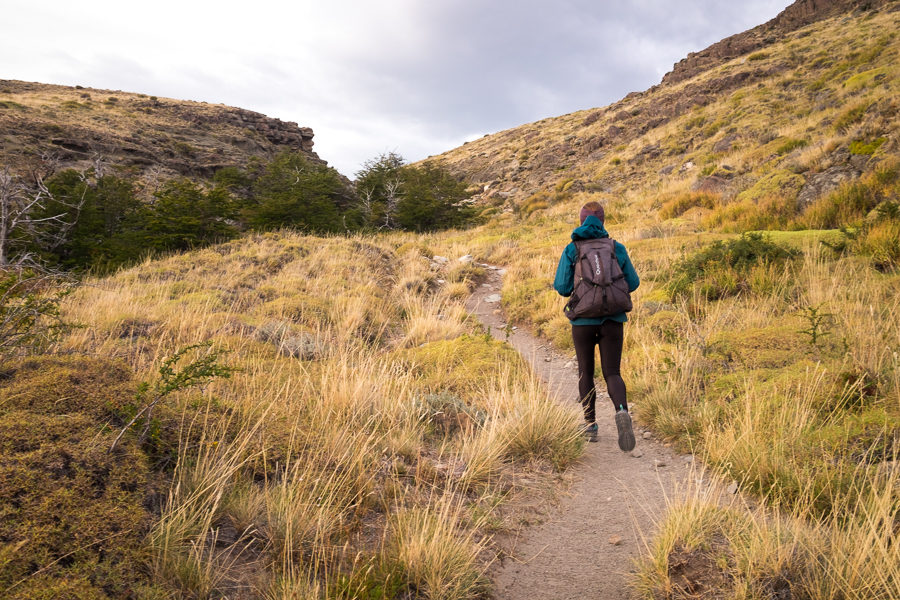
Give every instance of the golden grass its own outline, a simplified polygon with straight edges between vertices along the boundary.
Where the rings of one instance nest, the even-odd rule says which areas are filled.
[[[466,519],[465,508],[454,496],[440,496],[428,508],[419,507],[402,510],[392,515],[388,529],[389,540],[387,555],[396,561],[416,591],[423,596],[432,600],[458,600],[474,597],[485,582],[480,580],[485,568],[478,557],[486,544],[484,539],[479,539],[474,533],[480,523],[470,523],[466,529],[460,529]]]
[[[803,250],[803,258],[787,267],[760,266],[751,269],[746,291],[712,303],[698,292],[673,305],[662,291],[678,258],[726,236],[654,231],[643,202],[628,208],[622,225],[607,223],[612,236],[626,243],[643,281],[627,326],[623,371],[640,420],[685,450],[697,452],[716,473],[738,482],[743,490],[762,499],[764,510],[756,515],[739,506],[725,510],[698,490],[671,505],[666,522],[653,541],[635,584],[644,598],[691,597],[671,570],[680,561],[699,559],[728,597],[767,598],[786,585],[814,597],[889,598],[896,594],[895,531],[885,526],[862,533],[856,523],[896,523],[898,481],[895,468],[900,423],[898,274],[876,271],[871,259],[853,255],[837,256],[819,243],[836,232],[774,232],[774,240]],[[545,215],[497,222],[467,233],[431,235],[427,243],[438,252],[461,245],[478,260],[507,267],[502,303],[512,322],[529,328],[566,350],[570,342],[561,299],[548,287],[578,206],[550,208]],[[822,322],[816,346],[806,333],[810,306],[830,315]],[[497,233],[511,230],[505,243]],[[847,562],[834,570],[822,566]]]
[[[511,472],[547,463],[563,469],[581,454],[576,417],[552,401],[522,361],[507,345],[474,332],[458,288],[437,283],[453,265],[438,270],[417,250],[394,251],[405,237],[312,238],[284,232],[256,236],[182,256],[152,261],[87,284],[65,302],[66,317],[85,326],[59,342],[59,349],[122,357],[146,380],[173,348],[202,341],[230,349],[225,361],[241,370],[230,379],[213,381],[200,392],[184,392],[167,401],[166,415],[183,414],[181,426],[167,419],[160,426],[181,429],[159,439],[172,440],[177,459],[165,505],[150,537],[155,575],[186,595],[208,597],[250,587],[269,597],[325,597],[350,581],[362,591],[384,577],[434,598],[464,598],[484,586],[485,517],[469,520],[468,507],[482,495],[512,489]],[[305,336],[315,340],[312,359],[288,351]],[[372,576],[373,563],[388,575]]]

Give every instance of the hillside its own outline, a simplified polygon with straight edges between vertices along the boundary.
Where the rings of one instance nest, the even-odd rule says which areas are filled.
[[[218,169],[228,166],[244,166],[250,157],[271,158],[282,150],[300,151],[316,162],[322,162],[313,151],[313,130],[240,108],[115,91],[6,80],[0,81],[0,163],[17,172],[39,167],[43,154],[58,160],[58,168],[86,168],[97,154],[111,165],[123,167],[141,178],[167,179],[177,175],[209,179]]]
[[[766,196],[776,188],[787,203],[797,202],[799,211],[835,188],[839,182],[851,180],[872,169],[879,158],[898,153],[897,128],[898,4],[892,1],[877,9],[859,10],[822,20],[776,37],[776,25],[763,26],[733,39],[725,53],[723,42],[680,62],[661,84],[646,91],[633,93],[609,106],[546,119],[491,135],[433,158],[482,190],[481,201],[498,209],[534,211],[564,200],[576,192],[600,192],[617,199],[664,198],[667,192],[698,190],[714,193],[723,203]],[[798,1],[788,11],[811,3]]]

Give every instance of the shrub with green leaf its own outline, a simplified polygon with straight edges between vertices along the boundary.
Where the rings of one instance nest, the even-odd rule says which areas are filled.
[[[0,274],[0,338],[0,361],[7,360],[19,354],[28,354],[38,350],[70,327],[60,316],[60,302],[74,289],[71,282],[54,275],[48,275],[27,271],[9,271]]]
[[[801,255],[798,250],[779,245],[771,241],[760,233],[746,233],[737,238],[726,241],[718,241],[690,255],[684,257],[673,267],[671,280],[667,283],[667,290],[671,299],[689,295],[696,289],[702,295],[712,300],[750,290],[749,277],[754,268],[776,265],[782,265]]]

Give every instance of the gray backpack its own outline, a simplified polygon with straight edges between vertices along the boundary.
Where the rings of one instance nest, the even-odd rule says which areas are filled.
[[[575,241],[577,255],[574,269],[574,287],[572,295],[564,308],[564,312],[568,319],[605,317],[632,310],[632,303],[628,286],[621,268],[615,255],[615,242],[610,238]]]

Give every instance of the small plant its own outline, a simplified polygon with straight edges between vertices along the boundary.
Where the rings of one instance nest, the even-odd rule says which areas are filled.
[[[780,156],[787,154],[796,149],[804,147],[808,145],[808,140],[802,139],[788,138],[775,149],[775,153]]]
[[[814,306],[808,306],[803,309],[802,315],[807,321],[808,326],[804,329],[799,330],[799,333],[803,334],[809,337],[810,346],[817,347],[820,339],[830,334],[828,327],[834,314],[822,311],[822,304]]]
[[[146,402],[122,429],[111,445],[109,452],[113,451],[121,438],[140,418],[144,417],[144,428],[140,437],[142,441],[150,430],[152,410],[171,393],[199,386],[217,377],[228,378],[238,369],[219,364],[218,360],[223,351],[219,349],[212,349],[210,343],[200,343],[183,347],[164,360],[159,369],[160,380],[152,385],[148,382],[143,382],[138,386],[137,399],[139,403]],[[186,354],[202,348],[209,349],[205,354],[189,363],[180,370],[176,370],[176,365]]]
[[[54,275],[41,274],[30,271],[8,271],[0,279],[0,360],[4,360],[13,355],[30,352],[55,339],[60,334],[71,329],[72,325],[62,319],[60,313],[60,302],[74,290],[74,283]]]

